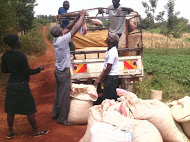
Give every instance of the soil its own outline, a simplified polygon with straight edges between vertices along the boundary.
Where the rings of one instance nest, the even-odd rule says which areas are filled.
[[[10,141],[15,142],[27,142],[25,141],[31,142],[35,141],[36,142],[78,142],[83,136],[86,130],[86,125],[82,125],[66,126],[61,124],[57,124],[56,121],[51,118],[51,114],[54,100],[55,84],[54,70],[55,68],[55,54],[52,43],[51,42],[47,40],[45,32],[46,32],[46,27],[43,27],[43,31],[42,33],[44,38],[47,45],[47,50],[46,54],[29,63],[31,68],[35,68],[43,64],[45,65],[45,70],[41,72],[42,73],[36,75],[30,76],[30,83],[29,83],[33,96],[34,97],[37,109],[36,117],[37,123],[39,127],[41,130],[45,129],[49,129],[49,133],[45,135],[35,138],[32,136],[33,132],[31,127],[29,124],[25,115],[15,115],[14,126],[14,131],[16,132],[17,136],[13,139]],[[0,123],[1,121],[0,128],[0,142],[2,142],[9,141],[5,138],[8,132],[8,128],[6,118],[7,114],[4,112],[5,94],[5,90],[4,90],[0,100]]]

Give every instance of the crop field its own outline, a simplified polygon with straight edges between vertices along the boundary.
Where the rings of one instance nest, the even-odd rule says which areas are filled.
[[[150,94],[150,90],[153,89],[158,90],[162,90],[163,92],[163,100],[168,101],[181,98],[187,95],[190,95],[189,90],[190,92],[189,86],[190,88],[190,48],[186,48],[170,49],[169,48],[167,56],[166,54],[166,49],[160,48],[156,48],[154,49],[145,49],[144,52],[143,62],[145,74],[143,81],[138,84],[136,84],[134,90],[139,96],[140,97],[144,99],[148,99]]]

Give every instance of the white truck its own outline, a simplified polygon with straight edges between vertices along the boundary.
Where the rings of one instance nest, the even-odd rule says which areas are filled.
[[[123,47],[119,47],[118,51],[119,53],[119,75],[120,81],[118,85],[118,86],[122,88],[132,92],[133,86],[134,83],[141,80],[143,76],[143,47],[142,38],[141,19],[140,15],[138,13],[134,13],[130,15],[126,15],[125,34],[121,36],[124,36],[123,41],[119,41],[124,45]],[[72,82],[77,83],[93,83],[94,80],[99,76],[103,69],[105,57],[104,56],[100,56],[100,54],[104,54],[107,50],[91,50],[89,51],[81,50],[79,51],[71,52],[72,54],[74,53],[77,55],[83,56],[83,59],[77,59],[72,60],[72,66],[71,70],[72,74]],[[132,32],[129,32],[129,22],[135,19],[136,24],[135,22],[136,27],[135,28]],[[64,14],[57,18],[60,23],[65,18],[70,16],[70,20],[74,13],[69,14],[68,12],[66,15]],[[109,19],[109,16],[105,16],[101,15],[101,16],[92,17],[86,16],[86,19],[98,19]],[[90,59],[92,58],[88,58],[90,54],[96,54],[96,58]],[[103,89],[101,84],[100,86],[99,84],[99,90]]]

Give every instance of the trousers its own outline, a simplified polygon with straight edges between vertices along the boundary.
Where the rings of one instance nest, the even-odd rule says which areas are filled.
[[[61,71],[57,69],[55,69],[54,74],[55,74],[56,84],[56,89],[54,99],[54,103],[52,113],[52,117],[53,119],[57,119],[57,123],[61,124],[67,121],[68,116],[70,108],[70,99],[71,81],[71,76],[70,69],[68,68],[64,69],[66,70]]]
[[[119,76],[118,75],[110,76],[112,75],[107,75],[104,80],[104,85],[103,96],[103,100],[108,99],[112,99],[117,100],[118,96],[117,97],[116,89],[118,85]]]

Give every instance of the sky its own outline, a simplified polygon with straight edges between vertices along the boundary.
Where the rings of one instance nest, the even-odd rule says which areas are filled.
[[[60,6],[61,8],[64,0],[36,0],[36,3],[38,4],[34,9],[35,13],[35,17],[37,15],[57,15],[57,13]],[[70,9],[67,11],[70,12],[79,11],[83,9],[88,9],[101,7],[105,7],[105,8],[112,4],[112,0],[68,0],[70,3]],[[145,10],[143,6],[142,5],[142,1],[148,2],[149,4],[149,0],[120,0],[120,4],[126,7],[128,7],[132,8],[136,11],[144,18],[146,17],[145,13],[144,12]],[[174,6],[175,12],[180,12],[180,15],[177,17],[183,17],[189,20],[190,22],[190,15],[188,11],[190,3],[190,0],[175,0],[175,8]],[[158,5],[156,11],[156,13],[160,12],[165,10],[164,6],[165,6],[168,0],[158,0]]]

